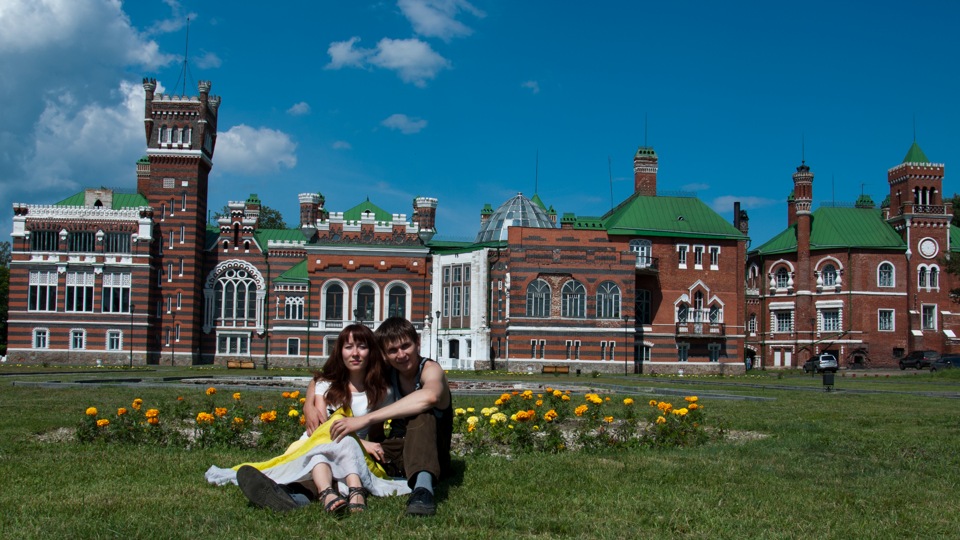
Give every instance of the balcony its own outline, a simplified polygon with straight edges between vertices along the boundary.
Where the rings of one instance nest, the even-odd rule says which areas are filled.
[[[721,337],[725,337],[725,325],[722,323],[696,322],[687,322],[685,323],[676,323],[676,334],[677,338],[683,337],[700,338]]]
[[[946,205],[929,205],[910,203],[903,203],[899,210],[898,214],[915,214],[938,215],[946,215]]]
[[[636,255],[635,267],[639,272],[659,273],[659,260],[658,258],[645,255]]]

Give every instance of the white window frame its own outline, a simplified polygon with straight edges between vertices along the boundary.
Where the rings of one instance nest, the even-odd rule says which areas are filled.
[[[895,309],[878,309],[878,324],[877,328],[879,332],[895,332]],[[889,319],[889,327],[887,328],[884,327],[884,322],[885,314]]]
[[[124,347],[124,333],[120,330],[112,329],[106,331],[105,338],[105,350],[116,352],[122,351]],[[116,341],[116,345],[112,346],[112,341]]]
[[[923,304],[921,307],[921,329],[927,331],[936,331],[938,327],[937,315],[938,307],[936,304]],[[928,313],[930,314],[928,322]]]
[[[719,270],[719,258],[721,250],[720,246],[709,246],[708,251],[709,249],[710,270]]]
[[[690,246],[686,244],[678,244],[676,247],[678,255],[678,268],[683,269],[687,269],[688,254],[689,252]]]
[[[32,348],[37,349],[49,349],[50,336],[50,332],[48,328],[34,328],[32,334]]]

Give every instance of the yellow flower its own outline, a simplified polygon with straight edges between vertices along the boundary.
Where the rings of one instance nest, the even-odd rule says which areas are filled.
[[[470,416],[467,420],[468,425],[472,426],[476,424],[479,420],[480,419],[476,416]]]
[[[206,395],[210,396],[216,393],[217,391],[215,387],[208,387],[206,390]]]
[[[467,409],[467,413],[473,413],[475,412],[475,408],[471,407],[468,407]]]
[[[461,408],[456,408],[454,412],[456,416],[460,416],[465,414],[466,413],[465,409]]]
[[[544,414],[544,420],[548,422],[552,422],[554,420],[558,417],[558,413],[555,410],[551,409],[551,410]]]
[[[506,423],[508,417],[503,413],[497,412],[492,415],[490,420],[491,424],[502,423]]]
[[[627,406],[630,406],[634,404],[634,400],[631,398],[626,398],[623,400],[623,404]]]
[[[126,408],[120,407],[117,411],[117,415],[120,416],[126,415],[128,411]]]
[[[504,400],[499,399],[495,400],[494,404],[499,407],[499,406],[503,405],[503,401]]]
[[[132,403],[132,407],[133,409],[138,411],[140,410],[143,403],[143,400],[139,398],[135,398]]]
[[[611,423],[614,421],[614,417],[612,416],[607,416],[602,420],[607,423]]]
[[[260,416],[260,420],[267,423],[275,421],[277,418],[277,414],[275,410],[270,411],[261,413]]]
[[[206,412],[199,412],[196,418],[196,424],[209,423],[207,424],[213,423],[215,417],[211,414]]]
[[[476,429],[474,424],[469,424],[468,427],[467,432],[470,433],[474,431]]]
[[[158,417],[159,413],[159,409],[148,409],[145,414],[146,419],[147,418],[153,418]]]
[[[552,393],[553,391],[554,390],[550,387],[546,387],[545,390],[548,393]]]
[[[216,407],[214,412],[217,417],[221,417],[226,415],[227,413],[227,408],[220,407]]]
[[[579,417],[581,417],[588,409],[587,405],[579,405],[574,411],[575,415]]]
[[[532,428],[533,431],[539,431],[539,426],[537,425],[533,425]]]
[[[551,394],[555,397],[559,397],[564,394],[559,390],[553,390]],[[549,392],[550,392],[549,388],[548,391]]]
[[[92,417],[97,415],[98,414],[98,410],[94,407],[90,407],[86,409],[85,414]]]
[[[690,403],[687,407],[691,410],[695,410],[701,407],[696,403]]]
[[[237,426],[240,426],[244,424],[244,419],[239,417],[234,417],[233,420],[233,424]]]
[[[306,398],[305,397],[301,397],[299,400],[299,402],[301,405],[305,403],[306,402]]]
[[[532,390],[526,390],[522,393],[521,397],[524,399],[532,399],[533,395],[533,394]]]
[[[570,396],[565,394],[561,396],[562,401],[570,401]]]
[[[159,423],[159,418],[157,417],[152,417],[147,419],[148,424],[153,425],[158,425]]]
[[[666,421],[665,417],[661,416],[658,416],[656,420],[656,424],[664,424]]]
[[[514,429],[514,425],[510,424],[512,425],[508,425],[509,430],[510,429]]]
[[[689,403],[694,403],[698,401],[698,397],[696,396],[690,396],[683,398]]]
[[[540,399],[542,399],[543,398],[543,394],[537,394],[537,398]]]
[[[294,418],[299,416],[299,412],[295,409],[291,409],[288,413],[288,417]]]
[[[290,393],[290,398],[293,399],[298,399],[300,396],[300,391],[295,391]]]
[[[107,419],[98,419],[96,422],[97,427],[105,427],[109,425],[111,422]]]
[[[680,408],[672,411],[674,415],[684,416],[688,413],[688,409],[684,408]]]
[[[542,399],[535,401],[535,405],[538,406],[538,407],[543,405],[543,401]]]
[[[652,406],[657,406],[658,404],[657,400],[653,399],[652,398],[649,402],[649,405]]]
[[[239,401],[241,400],[241,394],[240,392],[236,392],[232,396],[234,400]]]
[[[511,394],[507,393],[503,393],[500,397],[500,400],[505,402],[510,400],[511,398]]]

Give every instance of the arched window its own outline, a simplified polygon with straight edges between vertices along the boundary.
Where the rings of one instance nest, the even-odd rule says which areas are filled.
[[[369,284],[362,284],[357,290],[357,305],[354,312],[356,320],[365,321],[373,321],[375,313],[375,299],[376,293],[373,286]]]
[[[288,320],[304,320],[304,297],[287,297],[285,303],[284,318]]]
[[[894,268],[892,264],[884,261],[878,268],[878,287],[894,287]]]
[[[751,314],[748,323],[748,330],[751,334],[756,333],[757,329],[757,314]]]
[[[788,287],[789,279],[789,271],[784,267],[782,267],[776,271],[775,278],[776,288],[781,289],[785,289]]]
[[[537,279],[530,284],[527,288],[526,299],[526,316],[533,317],[548,318],[550,315],[551,291],[549,286],[543,279]]]
[[[635,239],[630,241],[630,251],[636,254],[636,268],[649,268],[652,264],[652,242],[649,240],[643,240]]]
[[[327,287],[324,296],[325,308],[324,319],[332,321],[342,321],[344,318],[343,305],[344,290],[341,285],[336,283]]]
[[[216,313],[224,324],[239,322],[256,322],[256,293],[257,289],[255,281],[247,274],[246,270],[231,268],[224,272],[218,279],[215,287]]]
[[[613,282],[607,281],[600,284],[598,289],[596,301],[597,303],[597,317],[607,319],[616,319],[620,317],[620,305],[621,297],[620,288]]]
[[[677,305],[676,319],[678,323],[687,323],[689,315],[689,306],[686,302],[682,302]]]
[[[918,283],[919,287],[923,288],[927,288],[927,267],[921,266],[918,270]]]
[[[835,287],[837,278],[837,271],[835,267],[831,264],[826,264],[823,268],[821,275],[823,286],[828,287]]]
[[[929,269],[929,288],[939,288],[939,270],[937,266],[931,266]]]
[[[694,322],[701,322],[704,318],[704,299],[702,291],[697,291],[694,296],[694,309],[693,318]]]
[[[567,318],[585,318],[586,290],[584,286],[579,282],[575,280],[570,280],[563,285],[561,292],[561,316]]]
[[[399,284],[396,284],[391,287],[388,292],[388,316],[393,317],[406,317],[406,288]]]

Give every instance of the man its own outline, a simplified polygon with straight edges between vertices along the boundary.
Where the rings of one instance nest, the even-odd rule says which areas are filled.
[[[395,402],[360,417],[349,417],[338,420],[331,426],[331,437],[337,441],[366,427],[372,427],[371,441],[384,421],[391,420],[390,434],[381,442],[384,466],[389,475],[406,477],[412,492],[407,504],[407,515],[434,515],[436,510],[434,499],[434,484],[449,473],[453,417],[452,399],[445,372],[437,362],[419,356],[420,338],[411,322],[399,317],[391,317],[383,322],[375,333],[384,351],[387,362],[393,369],[392,379]]]

